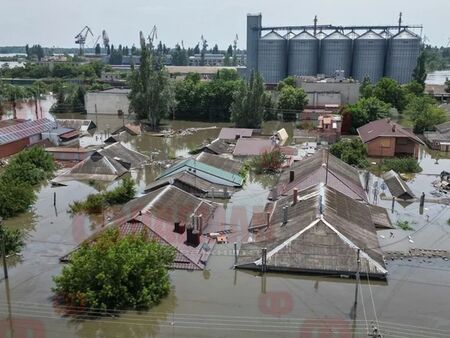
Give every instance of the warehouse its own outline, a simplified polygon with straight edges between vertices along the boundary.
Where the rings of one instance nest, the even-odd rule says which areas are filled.
[[[390,77],[402,84],[411,81],[420,51],[421,38],[412,30],[422,30],[422,25],[403,25],[400,18],[398,25],[375,26],[352,26],[318,25],[316,18],[314,25],[271,27],[263,27],[261,14],[251,15],[250,13],[247,17],[247,64],[248,74],[256,69],[262,75],[266,83],[274,85],[288,76],[315,76],[321,73],[327,77],[333,77],[338,70],[347,78],[352,78],[360,82],[367,76],[375,83],[384,76]]]

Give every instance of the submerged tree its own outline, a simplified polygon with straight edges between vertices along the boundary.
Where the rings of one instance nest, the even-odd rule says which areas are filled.
[[[169,77],[168,73],[164,68],[160,59],[156,58],[152,50],[146,45],[145,40],[141,40],[141,60],[139,69],[133,70],[130,79],[130,83],[131,91],[129,95],[130,103],[130,111],[135,113],[138,120],[148,119],[153,130],[157,129],[161,120],[168,114],[174,98],[173,89],[169,82]]]
[[[248,83],[242,83],[238,91],[235,93],[233,102],[231,106],[231,121],[235,123],[236,127],[247,128],[260,128],[263,120],[265,99],[263,79],[259,73],[252,72],[250,79]]]

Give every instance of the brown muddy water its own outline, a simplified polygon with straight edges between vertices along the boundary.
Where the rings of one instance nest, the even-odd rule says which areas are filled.
[[[113,318],[80,318],[63,316],[63,312],[52,305],[52,277],[60,272],[62,267],[58,260],[102,225],[103,216],[88,218],[81,216],[73,218],[66,211],[72,201],[81,199],[96,189],[83,182],[70,182],[67,187],[52,188],[46,185],[39,190],[38,200],[29,212],[5,222],[6,226],[27,229],[28,235],[22,258],[10,258],[9,281],[0,280],[0,337],[243,337],[367,337],[367,326],[371,331],[371,322],[376,322],[384,337],[448,337],[450,328],[450,263],[441,259],[416,259],[388,262],[389,277],[387,284],[364,280],[358,289],[356,307],[355,298],[356,285],[353,280],[322,277],[268,274],[263,275],[233,270],[233,245],[217,245],[208,263],[208,270],[201,272],[171,271],[172,291],[159,305],[146,312],[127,312]],[[394,222],[398,219],[412,221],[414,231],[393,230],[394,237],[390,238],[390,231],[380,231],[380,244],[387,250],[407,250],[412,247],[450,250],[450,226],[446,224],[450,215],[450,208],[445,205],[426,203],[424,213],[420,216],[418,202],[403,206],[396,202],[392,216]],[[135,137],[121,135],[125,145],[160,160],[187,156],[189,151],[206,140],[212,140],[218,135],[220,127],[228,125],[178,121],[169,121],[166,126],[174,129],[217,125],[217,129],[201,131],[184,137],[164,138],[153,137],[147,134]],[[226,206],[228,221],[236,216],[237,210],[246,210],[239,214],[241,224],[248,222],[253,209],[264,205],[273,178],[251,176],[243,190],[235,194]],[[424,151],[420,160],[424,171],[411,182],[412,189],[418,196],[423,190],[427,195],[434,190],[431,183],[443,169],[450,171],[450,160],[441,158],[436,165],[433,156]],[[99,144],[108,132],[122,125],[122,119],[115,116],[98,116],[98,129],[93,136],[81,138],[81,145]],[[132,171],[132,175],[138,182],[140,192],[163,168],[157,165],[150,165],[144,168]],[[264,126],[264,132],[269,133],[284,125],[292,136],[292,124],[269,123]],[[378,199],[378,204],[391,209],[391,201]],[[53,207],[53,192],[57,193],[57,207]],[[96,120],[95,116],[82,116],[88,119]],[[80,116],[63,115],[67,118]]]

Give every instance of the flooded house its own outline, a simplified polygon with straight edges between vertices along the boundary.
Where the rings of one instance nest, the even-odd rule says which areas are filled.
[[[219,134],[218,139],[222,140],[231,141],[235,141],[241,138],[251,138],[253,134],[254,130],[253,129],[243,128],[222,128]]]
[[[58,125],[59,126],[66,128],[70,128],[78,131],[83,134],[87,133],[92,130],[97,128],[96,124],[91,120],[77,119],[56,119],[55,121]]]
[[[283,197],[267,206],[265,212],[254,215],[249,228],[252,234],[247,242],[241,245],[235,266],[239,269],[247,269],[261,271],[354,277],[358,271],[363,276],[367,275],[371,278],[386,279],[387,272],[378,240],[374,221],[371,216],[371,211],[368,205],[361,203],[332,187],[320,183],[302,190],[294,190],[292,194]]]
[[[236,143],[235,148],[233,152],[233,156],[238,157],[246,157],[262,155],[264,153],[273,151],[277,146],[276,141],[272,139],[254,138],[239,138]]]
[[[321,149],[311,156],[294,163],[289,169],[282,172],[276,184],[271,191],[269,195],[269,199],[275,200],[282,196],[291,195],[294,189],[301,190],[306,189],[319,183],[323,183],[353,199],[361,201],[367,201],[367,195],[363,187],[362,179],[358,170],[332,155],[327,150]]]
[[[228,142],[222,139],[217,138],[210,143],[200,147],[190,152],[192,154],[197,154],[201,152],[209,153],[218,155],[225,154],[230,154],[232,153],[234,148],[234,144]]]
[[[72,128],[68,128],[57,126],[55,128],[46,131],[42,133],[42,139],[49,139],[54,145],[59,146],[68,146],[72,145],[77,144],[79,139],[80,133],[76,130]]]
[[[392,170],[391,170],[381,175],[388,188],[392,196],[400,199],[407,200],[414,199],[415,197],[414,193],[411,190],[405,181],[401,178],[399,174]]]
[[[217,205],[194,196],[174,186],[170,185],[155,190],[144,196],[134,199],[123,206],[121,211],[105,229],[109,227],[118,227],[120,234],[124,235],[133,234],[143,234],[150,240],[155,240],[164,245],[168,245],[175,249],[176,253],[175,259],[171,266],[172,269],[196,270],[204,270],[216,240],[205,235],[212,220]],[[70,253],[60,259],[62,261],[70,261]],[[90,238],[87,242],[93,242],[100,232]]]
[[[357,131],[362,141],[367,147],[367,152],[370,157],[394,157],[400,155],[408,155],[417,158],[419,153],[419,147],[425,143],[411,131],[392,121],[388,118],[370,122],[367,124],[357,129]]]
[[[449,122],[445,122],[436,126],[436,131],[424,132],[424,137],[426,142],[431,149],[437,150],[445,152],[450,152],[450,120]]]
[[[243,163],[239,161],[209,153],[203,152],[194,157],[198,161],[209,165],[235,174],[239,174],[243,165]]]

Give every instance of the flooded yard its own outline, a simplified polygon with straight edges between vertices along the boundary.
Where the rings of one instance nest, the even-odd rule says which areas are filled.
[[[325,277],[249,273],[233,269],[234,257],[233,244],[217,245],[204,272],[171,271],[172,291],[159,305],[146,312],[130,311],[111,318],[78,318],[63,316],[64,310],[52,304],[52,277],[60,272],[62,267],[58,259],[71,250],[105,223],[104,217],[71,216],[67,211],[69,204],[97,190],[87,183],[73,181],[64,187],[53,188],[48,185],[40,189],[37,202],[29,212],[5,222],[8,227],[26,229],[28,234],[22,259],[15,259],[9,268],[10,281],[0,280],[0,337],[25,337],[31,332],[36,337],[271,337],[313,337],[305,332],[318,327],[315,337],[341,337],[366,337],[372,322],[376,322],[385,337],[446,337],[450,328],[450,261],[434,258],[409,258],[386,262],[389,273],[387,284],[365,279],[358,288],[354,280]],[[405,206],[397,201],[391,214],[391,200],[387,197],[376,202],[390,211],[393,224],[398,220],[410,220],[414,231],[392,230],[378,231],[379,239],[383,250],[404,251],[414,248],[450,250],[450,207],[443,204],[425,203],[424,213],[420,214],[418,201]],[[170,138],[156,137],[146,134],[139,136],[122,135],[121,140],[127,146],[152,157],[157,161],[188,156],[188,152],[207,140],[216,139],[221,127],[231,125],[178,121],[167,121],[165,127],[174,129],[217,126],[217,129],[203,130],[191,135]],[[244,188],[235,194],[226,205],[226,222],[240,225],[237,242],[244,236],[253,210],[264,207],[273,178],[265,176],[250,176]],[[418,197],[423,191],[428,198],[434,189],[431,184],[442,170],[450,171],[450,159],[441,157],[436,165],[436,154],[422,153],[420,161],[424,172],[417,174],[409,186]],[[116,116],[82,116],[99,124],[94,135],[81,138],[81,145],[101,144],[107,133],[123,125],[123,119]],[[132,175],[139,185],[139,194],[162,170],[163,166],[149,165],[142,169],[133,170]],[[268,134],[282,127],[292,136],[293,124],[269,123],[264,126],[263,133]],[[56,208],[52,205],[55,191],[57,198]],[[79,118],[65,114],[62,118]]]

